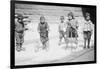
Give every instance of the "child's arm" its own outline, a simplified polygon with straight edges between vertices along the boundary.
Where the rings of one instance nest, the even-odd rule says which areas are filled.
[[[40,22],[38,25],[37,31],[38,30],[39,33],[40,31]]]
[[[86,20],[82,21],[82,34],[85,34],[83,32],[85,28],[85,21]]]
[[[78,29],[79,25],[77,20],[76,23],[76,29]]]
[[[90,22],[90,26],[91,34],[93,33],[93,24],[94,23]]]
[[[49,28],[49,27],[48,23],[46,23],[47,25],[47,31],[51,30]]]
[[[59,32],[61,30],[60,23],[59,25]]]

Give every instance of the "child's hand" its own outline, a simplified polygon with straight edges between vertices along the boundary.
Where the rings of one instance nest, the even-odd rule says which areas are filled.
[[[40,30],[37,31],[40,33]]]
[[[93,29],[91,32],[91,36],[93,33]]]

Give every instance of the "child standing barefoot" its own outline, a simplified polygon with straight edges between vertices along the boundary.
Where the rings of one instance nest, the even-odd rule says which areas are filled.
[[[64,17],[65,16],[60,16],[60,21],[61,21],[59,25],[59,32],[60,36],[59,34],[60,41],[59,39],[59,45],[61,45],[61,44],[63,37],[66,42],[66,39],[65,34],[66,28],[66,24],[64,20],[65,20]]]
[[[24,31],[29,29],[25,28],[23,18],[24,17],[20,14],[16,14],[15,17],[15,32],[16,44],[16,50],[19,52],[23,49],[22,46],[24,42]]]
[[[84,41],[84,48],[87,48],[85,47],[90,48],[90,42],[93,29],[92,28],[92,21],[90,19],[90,15],[91,14],[87,13],[85,15],[84,27],[83,28]],[[86,42],[88,45],[86,47]]]
[[[45,17],[43,16],[40,17],[40,22],[38,26],[38,30],[40,35],[40,39],[43,46],[43,49],[47,49],[48,47],[47,48],[47,43],[49,39],[48,38],[48,34],[49,28],[48,24],[45,20]]]
[[[69,34],[68,32],[69,36],[69,38],[70,38],[72,43],[73,39],[76,39],[74,41],[77,46],[78,40],[77,41],[78,34],[77,29],[78,31],[78,23],[76,19],[75,20],[74,16],[72,12],[69,13],[68,14],[68,21],[67,22],[68,26],[68,30]]]

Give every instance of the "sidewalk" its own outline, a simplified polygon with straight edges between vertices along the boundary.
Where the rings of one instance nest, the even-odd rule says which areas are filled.
[[[94,48],[90,48],[92,49],[87,49],[76,52],[71,53],[69,56],[65,56],[64,58],[57,60],[51,61],[48,63],[63,63],[67,62],[65,63],[70,62],[79,62],[90,61],[94,61]]]
[[[17,57],[15,59],[15,64],[18,65],[27,65],[42,64],[57,63],[73,62],[90,61],[93,61],[94,59],[94,48],[86,49],[78,49],[80,50],[77,49],[73,51],[70,49],[66,49],[68,50],[61,49],[61,47],[56,47],[58,48],[53,47],[55,48],[49,50],[48,52],[44,51],[39,51],[38,53],[34,53],[33,51],[33,47],[31,46],[30,45],[29,51],[25,51],[23,52],[17,53]]]

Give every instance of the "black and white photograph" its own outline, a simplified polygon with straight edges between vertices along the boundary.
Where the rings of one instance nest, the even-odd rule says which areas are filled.
[[[76,63],[81,62],[79,63],[90,62],[96,62],[96,6],[89,5],[87,6],[83,5],[83,6],[78,5],[60,4],[56,4],[56,5],[49,3],[35,2],[29,3],[21,1],[12,1],[15,3],[11,4],[13,8],[12,10],[11,8],[11,34],[13,31],[13,33],[11,37],[11,48],[11,56],[13,56],[14,66],[22,66],[33,65],[34,68],[34,65],[53,64],[65,63],[69,64],[72,63]],[[13,51],[14,54],[12,54]]]

